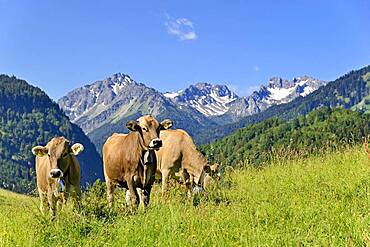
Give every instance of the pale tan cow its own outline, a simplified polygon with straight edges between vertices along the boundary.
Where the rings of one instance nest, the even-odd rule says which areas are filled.
[[[161,131],[160,137],[163,142],[163,146],[160,150],[156,151],[157,157],[157,175],[162,178],[162,195],[165,196],[167,192],[167,186],[169,177],[179,177],[184,180],[189,193],[193,190],[198,191],[202,190],[211,180],[211,174],[218,174],[219,165],[217,164],[210,166],[205,158],[197,149],[192,139],[188,133],[180,129],[170,130]]]
[[[66,200],[70,194],[77,199],[78,199],[81,193],[80,188],[80,164],[75,156],[82,152],[84,148],[82,144],[77,143],[71,146],[69,141],[63,137],[55,137],[48,142],[46,146],[36,146],[32,148],[32,152],[36,157],[36,168],[37,186],[41,202],[40,210],[44,213],[47,208],[49,208],[52,216],[55,216],[56,206],[58,199],[62,198]],[[62,189],[59,191],[58,187]]]
[[[151,189],[155,178],[156,164],[154,149],[158,149],[162,146],[162,142],[159,138],[159,133],[161,129],[166,129],[172,126],[171,120],[165,120],[160,123],[153,117],[149,115],[145,115],[136,121],[129,121],[126,125],[131,132],[128,134],[114,134],[108,138],[103,147],[103,152],[104,172],[107,188],[107,195],[110,208],[113,206],[114,194],[115,186],[118,184],[127,189],[126,194],[126,202],[129,207],[136,208],[141,201],[146,207],[149,202]]]

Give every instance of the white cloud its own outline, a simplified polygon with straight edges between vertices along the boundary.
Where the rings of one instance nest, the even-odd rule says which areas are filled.
[[[175,19],[168,15],[166,15],[167,19],[167,20],[164,24],[166,28],[168,33],[177,37],[181,40],[194,40],[198,37],[194,29],[193,23],[188,19],[186,18],[179,18]]]
[[[256,72],[258,72],[260,70],[259,66],[255,65],[251,68]]]

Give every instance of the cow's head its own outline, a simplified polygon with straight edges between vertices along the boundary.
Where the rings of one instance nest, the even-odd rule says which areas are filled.
[[[162,140],[159,139],[159,134],[161,129],[162,130],[168,129],[172,127],[172,121],[168,119],[164,120],[160,123],[152,116],[150,115],[146,115],[141,117],[136,121],[132,121],[132,120],[127,122],[126,127],[131,131],[136,131],[141,135],[144,147],[144,148],[149,149],[159,149],[162,145]]]
[[[55,137],[45,146],[36,146],[32,148],[32,153],[37,156],[42,157],[47,157],[49,160],[50,170],[49,174],[50,178],[56,179],[63,177],[65,173],[68,169],[70,164],[70,155],[77,155],[84,150],[83,144],[77,143],[71,146],[69,141],[63,137]]]
[[[208,165],[204,166],[204,171],[205,173],[203,182],[203,186],[206,190],[211,185],[214,180],[216,180],[220,179],[220,174],[219,170],[220,166],[218,163],[214,163],[213,165]]]

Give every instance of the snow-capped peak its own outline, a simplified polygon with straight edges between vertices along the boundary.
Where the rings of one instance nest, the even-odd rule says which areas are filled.
[[[127,85],[134,83],[135,83],[130,77],[130,76],[120,73],[116,73],[118,74],[115,74],[105,80],[104,80],[116,95],[117,95],[122,92],[123,88]]]
[[[99,106],[104,107],[111,103],[116,97],[125,93],[127,86],[136,85],[138,84],[127,75],[122,73],[117,73],[105,79],[97,81],[93,83],[74,90],[69,93],[58,101],[58,102],[73,122],[77,120],[92,109]],[[78,100],[73,100],[74,98],[78,98]],[[78,96],[82,95],[82,97]]]
[[[300,77],[297,77],[290,81],[288,80],[284,80],[278,77],[274,77],[270,79],[267,87],[262,87],[261,90],[266,90],[266,96],[264,100],[268,103],[277,104],[286,103],[299,96],[305,97],[306,96],[325,84],[324,82],[313,78],[308,76],[304,76]]]
[[[172,93],[166,93],[163,95],[181,105],[187,105],[207,116],[215,116],[224,114],[229,108],[229,104],[238,98],[236,94],[230,91],[227,86],[223,85],[214,85],[207,83],[198,83],[190,86],[184,90]]]

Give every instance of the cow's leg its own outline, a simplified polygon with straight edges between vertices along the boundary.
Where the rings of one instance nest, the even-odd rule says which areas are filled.
[[[79,185],[76,186],[74,186],[74,191],[73,196],[75,203],[76,206],[79,211],[81,208],[81,190]]]
[[[139,204],[143,203],[144,205],[143,196],[143,190],[140,188],[136,188],[137,193],[139,198]]]
[[[73,207],[78,208],[80,207],[79,203],[81,192],[80,187],[78,186],[76,186],[69,184],[66,185],[66,190],[64,193],[64,205],[68,199],[71,198],[72,200]]]
[[[145,209],[148,205],[150,200],[150,197],[151,187],[147,188],[146,188],[143,190],[142,199],[144,206]]]
[[[193,182],[193,178],[192,176],[188,176],[190,177],[186,179],[188,180],[184,180],[186,181],[185,183],[187,191],[187,194],[189,198],[192,196]]]
[[[47,198],[46,193],[42,191],[39,188],[38,193],[39,191],[40,201],[40,209],[43,215],[44,214],[45,214],[46,211],[48,207],[48,202]]]
[[[192,195],[193,180],[193,176],[189,174],[185,169],[182,174],[182,178],[183,178],[185,184],[188,197],[191,197]]]
[[[75,186],[75,199],[78,201],[80,201],[81,197],[81,189],[79,185]]]
[[[134,185],[134,182],[132,177],[130,177],[127,179],[127,183],[128,189],[126,192],[126,202],[128,207],[132,208],[136,208],[139,203],[139,196]]]
[[[114,192],[116,184],[116,183],[106,178],[107,194],[108,203],[110,208],[113,208],[114,202]]]
[[[60,192],[58,192],[57,205],[58,210],[62,208],[66,203],[69,197],[72,190],[71,186],[70,184],[66,184],[64,190]]]
[[[131,194],[129,190],[127,188],[126,193],[125,199],[126,201],[127,207],[130,207],[131,205],[130,206],[131,202]]]
[[[168,184],[169,174],[170,170],[164,169],[166,170],[162,170],[162,198],[165,199],[168,197]]]
[[[48,203],[49,205],[50,211],[52,218],[54,218],[56,213],[56,209],[57,199],[52,190],[50,189],[47,194]]]
[[[60,210],[65,203],[66,201],[66,197],[69,197],[66,194],[66,192],[59,192],[57,197],[56,198],[56,206],[57,210]]]

